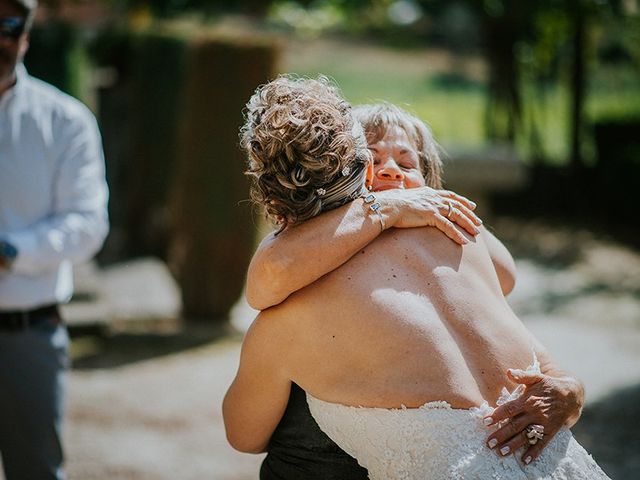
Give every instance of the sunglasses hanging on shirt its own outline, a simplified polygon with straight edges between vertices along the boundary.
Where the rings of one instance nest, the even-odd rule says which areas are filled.
[[[16,40],[21,36],[24,31],[25,27],[25,19],[20,17],[0,17],[0,38],[6,38]]]

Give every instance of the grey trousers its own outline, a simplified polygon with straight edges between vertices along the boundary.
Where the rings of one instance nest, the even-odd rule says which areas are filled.
[[[23,331],[11,332],[0,331],[0,452],[7,480],[62,480],[66,478],[62,469],[63,455],[60,432],[63,412],[65,372],[68,366],[68,336],[66,328],[60,325],[41,324]]]

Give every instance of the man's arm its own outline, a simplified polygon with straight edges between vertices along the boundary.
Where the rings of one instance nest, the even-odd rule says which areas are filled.
[[[296,226],[287,228],[278,235],[270,234],[262,241],[250,264],[247,277],[246,296],[249,304],[255,309],[262,310],[280,303],[292,293],[312,283],[322,276],[336,269],[376,238],[381,233],[380,219],[364,205],[362,199],[358,199],[342,207],[322,214]],[[386,227],[406,228],[426,226],[435,226],[457,243],[464,244],[468,240],[454,227],[454,222],[475,236],[482,221],[472,212],[476,204],[450,191],[422,187],[408,190],[391,190],[375,193],[381,206],[380,210]],[[449,202],[455,207],[454,213],[448,220]]]
[[[246,334],[243,343],[238,371],[224,398],[223,405],[223,417],[228,441],[237,450],[247,453],[260,453],[266,451],[270,439],[286,408],[290,393],[291,383],[285,372],[282,357],[284,352],[278,346],[281,342],[273,336],[274,320],[268,320],[259,315]]]
[[[28,275],[56,268],[63,260],[82,261],[91,257],[101,246],[108,231],[107,199],[108,193],[104,170],[104,160],[98,128],[94,118],[88,111],[84,110],[66,126],[64,138],[60,140],[59,150],[50,153],[57,159],[57,169],[55,173],[51,215],[24,229],[6,233],[3,238],[18,249],[18,255],[12,265],[12,271]]]

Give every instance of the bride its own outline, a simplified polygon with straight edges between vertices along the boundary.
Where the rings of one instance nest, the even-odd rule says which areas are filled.
[[[514,457],[526,443],[535,443],[546,434],[540,424],[517,425],[524,432],[502,446],[496,455],[485,442],[488,429],[498,429],[501,425],[486,427],[494,406],[509,399],[508,392],[517,385],[506,373],[509,368],[561,377],[542,345],[530,334],[505,302],[501,285],[510,282],[496,265],[505,264],[502,246],[484,229],[463,247],[458,246],[433,229],[386,230],[347,263],[259,315],[245,336],[238,372],[224,400],[223,411],[229,441],[237,450],[263,452],[287,405],[292,381],[306,390],[311,412],[322,429],[342,448],[357,459],[372,479],[475,478],[549,478],[598,479],[607,477],[563,426],[537,459]],[[268,214],[285,228],[360,196],[371,222],[383,222],[375,197],[363,188],[372,171],[365,140],[347,104],[326,81],[278,79],[258,89],[250,101],[242,141],[249,154],[249,173],[254,177],[253,198],[263,204]],[[510,424],[529,420],[515,417]]]

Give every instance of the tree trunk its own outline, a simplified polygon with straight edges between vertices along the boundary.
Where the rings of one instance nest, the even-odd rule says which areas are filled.
[[[570,127],[571,131],[570,136],[570,142],[571,146],[570,155],[570,165],[573,171],[583,167],[583,162],[581,146],[583,130],[585,94],[586,88],[585,81],[586,77],[585,72],[586,23],[584,7],[582,0],[569,0],[568,5],[573,26],[572,47],[572,60],[570,76],[571,103],[570,108]]]
[[[483,10],[481,14],[483,18],[486,54],[489,68],[488,93],[487,106],[485,116],[487,137],[492,140],[502,141],[513,144],[521,120],[522,104],[520,85],[520,70],[514,50],[519,38],[522,25],[520,11],[507,5],[507,9],[503,15],[497,17],[489,15]]]

